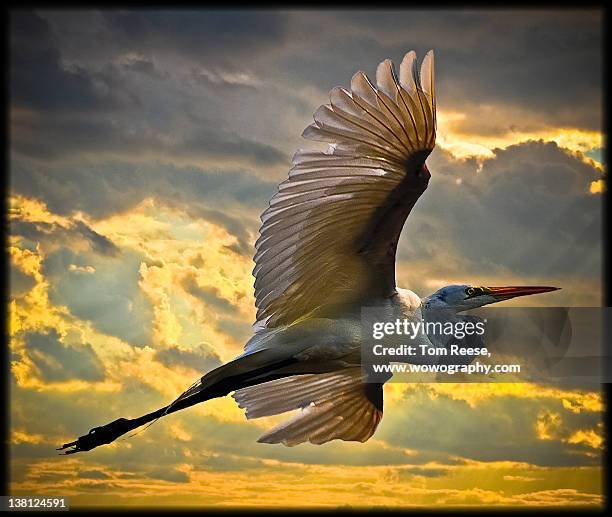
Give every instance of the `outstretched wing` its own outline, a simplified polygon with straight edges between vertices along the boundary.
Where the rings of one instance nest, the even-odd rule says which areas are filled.
[[[435,100],[432,50],[425,56],[419,73],[414,52],[409,52],[401,62],[399,79],[390,60],[385,60],[377,68],[375,88],[361,71],[352,78],[350,91],[337,87],[330,92],[330,104],[321,106],[314,114],[314,123],[305,129],[303,137],[329,143],[329,152],[297,151],[288,178],[282,183],[261,218],[263,223],[256,243],[255,292],[258,323],[271,327],[291,323],[315,310],[339,304],[351,303],[377,296],[389,296],[395,290],[395,252],[403,225],[410,211],[427,186],[429,174],[423,163],[435,145]]]

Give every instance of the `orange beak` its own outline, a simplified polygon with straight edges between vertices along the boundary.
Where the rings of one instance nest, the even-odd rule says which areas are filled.
[[[506,300],[517,297],[543,293],[559,290],[561,288],[545,286],[508,286],[506,287],[488,287],[490,295],[495,297],[500,301]]]

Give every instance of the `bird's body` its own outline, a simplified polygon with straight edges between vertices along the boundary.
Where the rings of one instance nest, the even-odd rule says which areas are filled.
[[[397,287],[395,280],[395,254],[404,222],[427,187],[431,176],[425,161],[435,145],[436,118],[432,51],[425,56],[419,72],[414,51],[403,57],[398,77],[389,59],[378,65],[375,87],[361,71],[352,78],[350,91],[338,87],[330,91],[330,104],[322,106],[314,113],[314,124],[307,127],[302,136],[329,144],[326,151],[297,151],[292,168],[262,215],[261,234],[255,245],[255,295],[257,314],[253,337],[246,343],[244,354],[205,375],[169,406],[135,419],[119,419],[61,447],[69,454],[98,447],[145,423],[200,402],[231,393],[249,419],[300,409],[295,417],[266,433],[259,441],[292,445],[308,441],[318,444],[337,439],[365,442],[374,432],[383,415],[383,392],[381,380],[372,382],[362,368],[363,325],[362,308],[377,307],[379,319],[422,321],[441,308],[448,318],[460,319],[462,311],[516,296],[549,291],[555,288],[535,287],[486,288],[463,285],[448,286],[423,299],[411,291]],[[448,345],[447,339],[422,333],[413,344],[428,347]],[[433,355],[417,354],[409,362],[430,363],[440,360]]]
[[[361,352],[362,336],[362,307],[376,307],[386,319],[421,319],[421,300],[413,291],[398,288],[392,296],[365,300],[363,304],[356,304],[339,308],[336,315],[333,311],[326,317],[306,317],[291,324],[272,328],[263,328],[250,339],[245,346],[245,352],[241,357],[265,348],[280,348],[293,354],[309,354],[313,361],[335,358],[339,359],[348,353]]]

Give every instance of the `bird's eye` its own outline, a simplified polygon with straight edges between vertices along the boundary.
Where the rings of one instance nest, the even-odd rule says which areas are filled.
[[[466,290],[466,294],[469,296],[473,296],[475,292],[475,289],[472,287],[468,287]]]

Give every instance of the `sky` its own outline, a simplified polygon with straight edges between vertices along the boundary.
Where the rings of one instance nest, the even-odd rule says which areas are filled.
[[[601,306],[601,208],[604,179],[602,117],[602,13],[595,10],[214,11],[77,11],[65,10],[12,11],[10,18],[9,204],[11,413],[11,487],[13,494],[67,495],[74,505],[279,506],[598,506],[602,504],[603,399],[599,390],[518,383],[484,384],[386,384],[384,419],[367,443],[340,442],[292,447],[256,443],[257,437],[287,415],[248,421],[231,398],[217,399],[164,418],[142,433],[84,454],[60,458],[54,448],[118,417],[135,417],[167,404],[205,372],[241,353],[254,321],[252,258],[261,213],[288,171],[294,151],[309,144],[299,136],[334,86],[347,86],[358,69],[373,77],[378,63],[388,57],[398,64],[408,50],[436,52],[437,147],[426,162],[433,178],[405,225],[397,256],[397,283],[424,296],[449,283],[481,285],[557,285],[564,289],[528,301],[533,304],[555,306]]]

